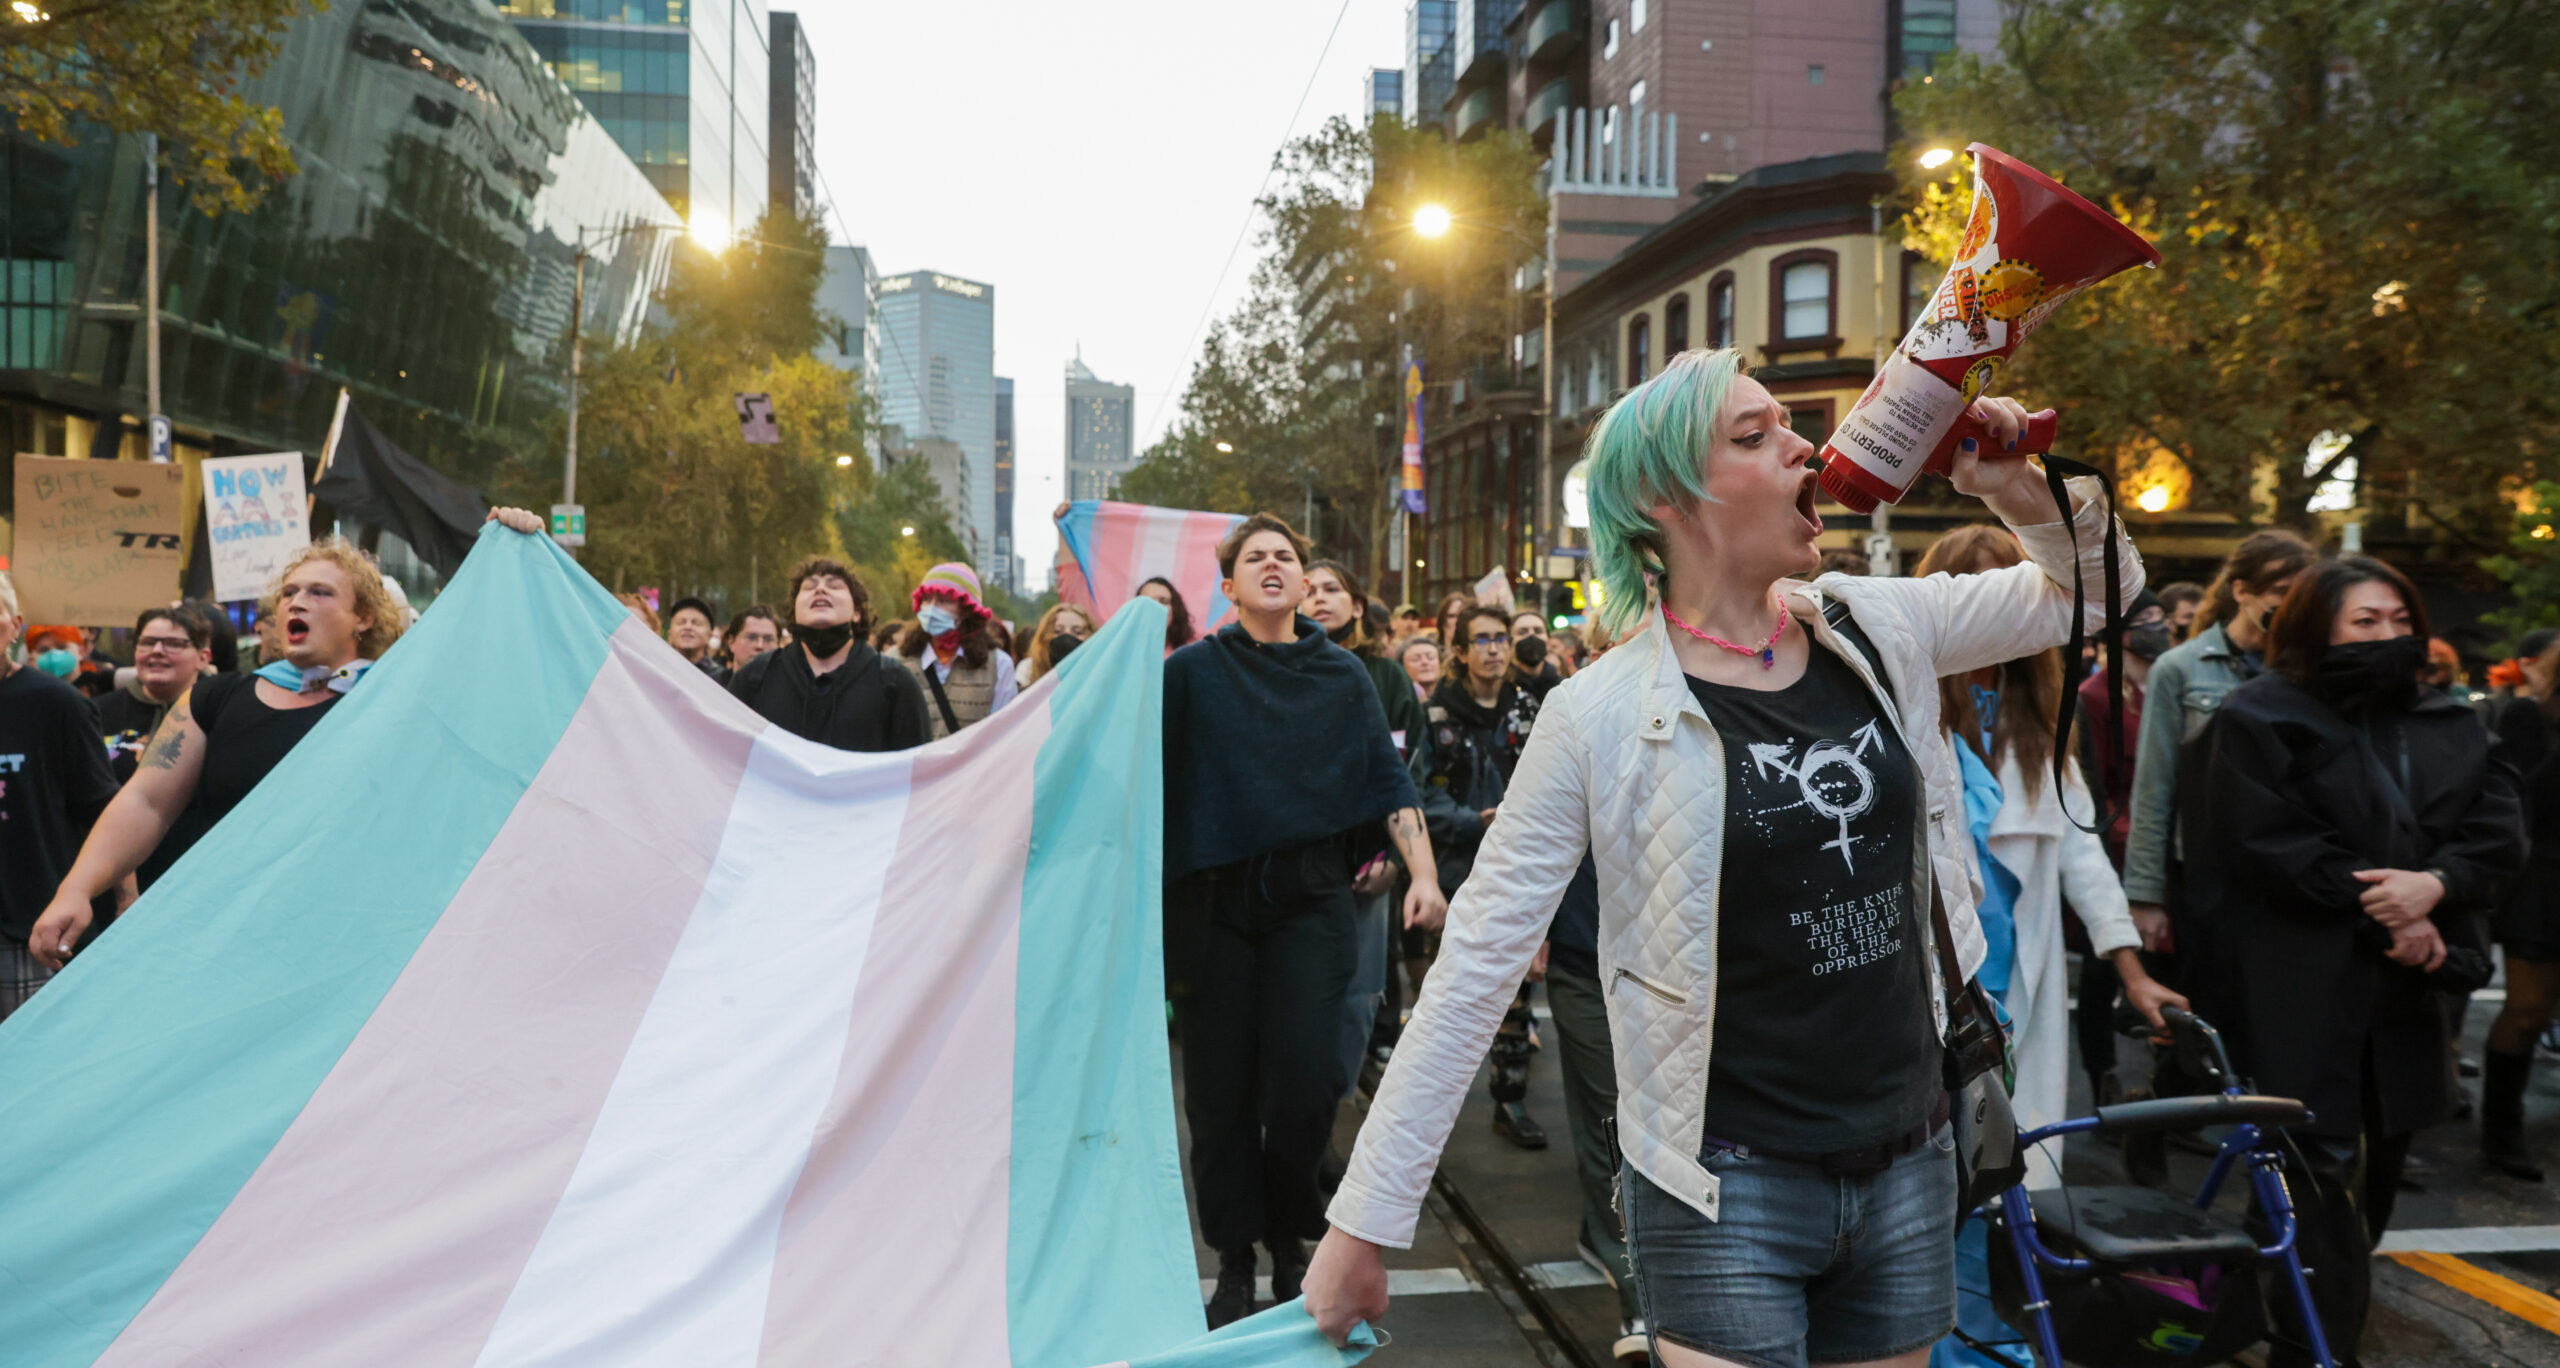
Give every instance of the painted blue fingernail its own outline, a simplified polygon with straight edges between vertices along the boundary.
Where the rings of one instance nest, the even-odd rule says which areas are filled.
[[[1964,438],[1961,443],[1962,448],[1968,453],[1974,452],[1978,449],[1978,445],[1975,439],[1969,438]]]
[[[2007,449],[2013,451],[2017,448],[2018,442],[2016,438],[2011,438],[2007,443]]]

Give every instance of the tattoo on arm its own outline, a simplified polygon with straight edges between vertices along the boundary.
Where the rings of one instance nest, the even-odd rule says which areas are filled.
[[[176,767],[183,753],[186,725],[190,718],[183,702],[167,716],[142,757],[141,764],[168,771]]]

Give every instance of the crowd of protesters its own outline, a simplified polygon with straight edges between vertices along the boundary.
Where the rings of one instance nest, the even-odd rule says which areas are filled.
[[[1957,1220],[1949,1090],[1963,1087],[1955,1023],[1988,1002],[2007,1027],[2021,1127],[2067,1115],[2075,1056],[2094,1103],[2199,1089],[2170,1053],[2120,1049],[2115,1016],[2191,1005],[2219,1025],[2253,1087],[2310,1104],[2291,1166],[2318,1315],[2350,1364],[2413,1136],[2456,1113],[2461,1007],[2504,957],[2507,992],[2479,1066],[2482,1159],[2506,1179],[2541,1181],[2522,1110],[2536,1051],[2560,998],[2560,635],[2529,635],[2482,700],[2450,687],[2421,592],[2392,566],[2270,529],[2243,539],[2208,584],[2146,585],[2089,481],[2060,506],[2036,466],[2004,452],[2024,409],[1986,398],[1952,477],[1997,519],[1943,533],[1907,577],[1819,548],[1811,445],[1732,351],[1685,353],[1606,411],[1589,441],[1593,558],[1607,611],[1554,623],[1500,595],[1390,605],[1276,516],[1245,517],[1216,549],[1229,619],[1205,636],[1171,580],[1135,591],[1164,605],[1164,945],[1198,1225],[1219,1266],[1206,1307],[1213,1327],[1251,1312],[1265,1255],[1274,1302],[1301,1296],[1328,1335],[1387,1309],[1382,1247],[1410,1244],[1431,1172],[1480,1070],[1496,1135],[1526,1151],[1552,1144],[1528,1103],[1531,1062],[1545,1054],[1560,1081],[1581,1255],[1617,1290],[1622,1362],[1964,1362],[1999,1325],[1980,1297],[1990,1251],[1979,1219]],[[413,613],[368,555],[330,537],[297,555],[262,608],[254,671],[218,608],[187,602],[141,614],[121,669],[80,629],[28,631],[0,574],[0,1018],[20,1005],[224,818],[395,645]],[[787,600],[721,615],[706,599],[623,600],[650,633],[775,727],[840,750],[895,751],[951,736],[1005,709],[1095,635],[1110,606],[1053,605],[1028,627],[1001,619],[967,565],[933,566],[893,618],[848,564],[813,555],[790,571]],[[2061,644],[2113,556],[2121,650],[2073,691]],[[2165,1185],[2167,1137],[2125,1139],[2129,1175]],[[1335,1119],[1355,1091],[1373,1098],[1351,1155],[1334,1149]],[[2274,1365],[2305,1361],[2280,1312]],[[2039,1155],[2028,1186],[2058,1185],[2059,1164]],[[524,534],[541,522],[510,508],[490,516]]]

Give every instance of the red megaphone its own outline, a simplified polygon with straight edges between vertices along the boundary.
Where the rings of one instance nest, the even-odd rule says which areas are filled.
[[[1820,486],[1826,495],[1855,512],[1871,511],[1879,502],[1901,502],[1924,470],[1945,474],[1958,442],[1984,433],[1965,413],[2020,342],[2074,292],[2125,269],[2159,264],[2159,251],[2105,211],[2026,164],[1983,144],[1973,143],[1976,191],[1954,262],[1925,310],[1823,447]],[[2054,412],[2034,414],[2016,448],[2023,452],[2046,452],[2057,434]]]

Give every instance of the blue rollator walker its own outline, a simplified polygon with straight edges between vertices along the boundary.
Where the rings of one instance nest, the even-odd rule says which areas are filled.
[[[2128,1101],[2021,1134],[2020,1150],[2072,1134],[2120,1135],[2221,1125],[2233,1127],[2191,1202],[2145,1186],[2068,1186],[2034,1201],[2022,1182],[1985,1207],[1996,1245],[2005,1231],[2009,1258],[1992,1257],[1993,1303],[2004,1321],[2027,1336],[2041,1368],[2102,1367],[2217,1363],[2267,1337],[2265,1298],[2279,1289],[2291,1297],[2318,1368],[2335,1368],[2296,1247],[2297,1221],[2281,1165],[2291,1143],[2282,1128],[2311,1119],[2302,1102],[2245,1092],[2212,1025],[2173,1007],[2162,1016],[2190,1074],[2219,1084],[2220,1094]],[[2270,1243],[2263,1244],[2239,1217],[2211,1209],[2228,1176],[2243,1163]],[[2271,1265],[2277,1287],[2265,1285]]]

